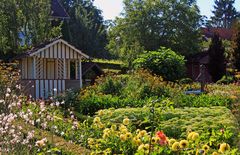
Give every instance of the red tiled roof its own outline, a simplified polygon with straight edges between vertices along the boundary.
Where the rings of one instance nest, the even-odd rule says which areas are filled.
[[[201,30],[204,36],[208,38],[212,38],[214,34],[218,34],[220,38],[224,39],[231,40],[231,39],[233,35],[233,31],[231,29],[223,28],[202,28]]]

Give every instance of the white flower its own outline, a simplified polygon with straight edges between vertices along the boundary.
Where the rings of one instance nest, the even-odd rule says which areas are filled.
[[[0,103],[4,103],[5,101],[2,99],[1,98]]]
[[[6,93],[5,96],[8,97],[11,95],[8,93]]]
[[[9,88],[7,88],[7,93],[11,93],[11,89]]]
[[[52,90],[56,92],[58,90],[55,88]]]
[[[56,103],[57,108],[60,104],[60,102],[56,102]]]

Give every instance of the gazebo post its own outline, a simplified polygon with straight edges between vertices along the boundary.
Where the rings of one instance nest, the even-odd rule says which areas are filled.
[[[64,57],[63,62],[63,68],[64,76],[64,80],[66,80],[66,76],[67,78],[66,73],[66,59]]]
[[[36,79],[36,57],[34,55],[33,60],[33,79]]]
[[[80,88],[82,88],[82,67],[81,60],[82,58],[80,56],[79,63],[79,78],[80,84]]]

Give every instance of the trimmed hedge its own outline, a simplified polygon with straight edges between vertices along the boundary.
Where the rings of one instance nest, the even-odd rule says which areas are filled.
[[[228,108],[217,106],[219,107],[201,108],[190,108],[178,109],[180,108],[172,109],[168,109],[162,110],[159,108],[155,108],[155,121],[154,119],[155,124],[153,124],[158,130],[162,130],[170,137],[174,137],[178,138],[185,137],[188,131],[196,131],[203,135],[208,133],[214,130],[218,131],[223,128],[225,131],[229,131],[230,135],[226,140],[228,143],[233,144],[236,139],[238,132],[238,124],[236,119]],[[151,114],[150,112],[150,108],[127,108],[123,109],[119,109],[113,110],[115,109],[104,110],[104,114],[100,117],[104,122],[111,121],[109,122],[121,123],[124,118],[127,117],[132,121],[133,128],[148,129],[151,127],[151,123],[150,118]]]

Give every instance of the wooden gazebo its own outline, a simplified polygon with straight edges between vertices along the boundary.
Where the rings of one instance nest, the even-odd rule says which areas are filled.
[[[90,57],[79,50],[62,39],[58,38],[53,40],[52,40],[41,45],[33,48],[25,53],[21,55],[16,58],[20,61],[21,77],[21,83],[23,87],[23,91],[25,94],[33,96],[35,98],[46,98],[50,95],[56,96],[61,93],[67,89],[77,89],[82,87],[82,60]]]

